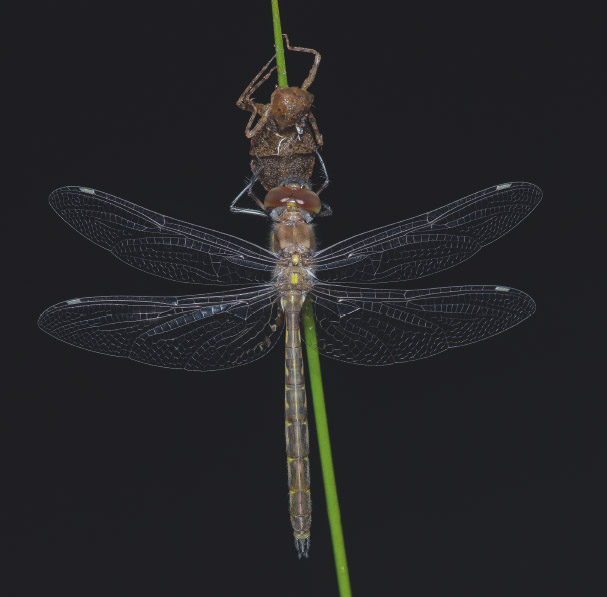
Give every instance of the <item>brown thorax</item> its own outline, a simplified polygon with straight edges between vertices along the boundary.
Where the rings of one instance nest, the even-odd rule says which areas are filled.
[[[292,205],[281,208],[276,208],[272,210],[272,217],[275,223],[272,233],[272,250],[291,260],[291,255],[295,253],[305,257],[311,253],[314,249],[314,235],[310,224],[311,218],[310,214],[304,210]]]

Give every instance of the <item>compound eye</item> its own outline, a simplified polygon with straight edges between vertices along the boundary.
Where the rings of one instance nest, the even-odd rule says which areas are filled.
[[[294,188],[286,186],[272,188],[267,194],[264,201],[265,208],[286,207],[286,206],[297,207],[315,213],[319,213],[321,206],[320,200],[317,194],[310,190],[302,188]]]
[[[300,188],[293,191],[293,197],[299,208],[315,213],[320,213],[321,205],[318,195],[311,190]]]

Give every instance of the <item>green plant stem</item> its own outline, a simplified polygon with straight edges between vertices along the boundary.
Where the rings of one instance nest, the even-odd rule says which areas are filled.
[[[318,351],[313,304],[311,300],[306,300],[302,310],[302,315],[312,398],[321,462],[328,515],[333,547],[340,597],[351,597],[351,591],[340,512],[331,449]]]
[[[309,300],[305,300],[302,310],[302,323],[303,323],[311,391],[319,448],[329,522],[334,554],[337,577],[340,597],[351,597],[351,591],[339,505],[331,449],[318,350],[313,303]],[[278,0],[272,0],[272,8],[278,79],[279,86],[287,86],[286,68],[279,11]]]
[[[280,87],[284,87],[288,86],[286,71],[286,66],[283,43],[279,10],[278,4],[278,0],[272,0],[272,10],[274,35],[276,54],[276,58],[278,78],[278,84]]]

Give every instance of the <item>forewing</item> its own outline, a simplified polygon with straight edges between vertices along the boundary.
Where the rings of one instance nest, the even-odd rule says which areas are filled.
[[[326,286],[321,285],[314,288],[314,295],[319,351],[323,355],[342,361],[366,365],[386,365],[411,361],[432,356],[446,350],[480,341],[504,331],[526,319],[535,311],[535,303],[526,293],[511,288],[498,286],[463,286],[417,290],[375,290]]]
[[[212,283],[231,284],[262,283],[270,280],[275,266],[276,259],[273,253],[256,245],[229,235],[186,223],[157,213],[103,192],[83,187],[70,187],[56,189],[49,197],[49,201],[54,210],[71,226],[88,239],[112,253],[121,260],[134,267],[161,277],[188,283]]]
[[[315,272],[319,280],[327,282],[347,282],[364,283],[400,281],[418,278],[449,268],[469,258],[483,247],[499,238],[520,223],[540,202],[543,192],[531,183],[515,182],[494,186],[417,217],[380,228],[347,239],[318,252],[315,258]]]
[[[253,291],[220,296],[202,295],[187,297],[158,297],[112,296],[74,299],[59,303],[44,311],[38,321],[40,328],[55,338],[84,349],[109,355],[127,358],[147,364],[170,368],[206,371],[231,368],[251,362],[265,355],[274,345],[282,330],[282,319],[279,315],[280,308],[275,293],[266,287]]]

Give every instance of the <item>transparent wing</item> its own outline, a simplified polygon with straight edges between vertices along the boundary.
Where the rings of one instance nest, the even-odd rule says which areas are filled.
[[[540,202],[543,193],[537,186],[523,181],[499,185],[489,188],[417,217],[399,222],[361,234],[340,242],[318,252],[315,258],[315,272],[319,280],[327,282],[346,282],[365,283],[398,281],[419,278],[451,267],[469,258],[483,247],[499,238],[520,223]]]
[[[130,359],[151,365],[172,368],[205,371],[233,368],[251,362],[265,355],[274,345],[282,330],[282,318],[275,292],[266,286],[251,291],[220,296],[204,295],[181,297],[161,297],[111,296],[74,299],[58,303],[42,313],[38,322],[41,329],[57,339],[87,350]]]
[[[273,253],[259,246],[226,234],[186,223],[154,212],[103,192],[83,187],[71,187],[56,189],[49,197],[49,201],[54,210],[71,226],[89,240],[109,251],[121,260],[136,268],[161,277],[188,283],[203,283],[240,284],[269,282],[277,259]]]
[[[463,286],[415,290],[376,290],[320,285],[313,289],[319,349],[321,354],[345,362],[367,365],[386,365],[410,361],[436,355],[446,350],[480,341],[513,327],[535,312],[535,303],[529,296],[519,290],[498,286]]]

